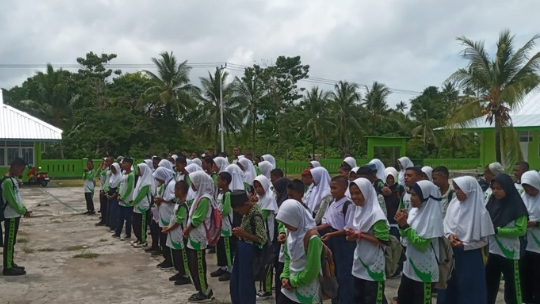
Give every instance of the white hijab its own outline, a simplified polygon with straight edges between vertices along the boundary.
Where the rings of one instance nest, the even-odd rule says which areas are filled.
[[[244,180],[247,184],[252,185],[255,178],[257,176],[256,171],[254,167],[252,162],[248,159],[247,158],[243,158],[239,160],[239,162],[242,166],[244,168],[243,173],[244,171]]]
[[[274,169],[271,163],[267,161],[263,161],[258,164],[258,165],[262,175],[263,175],[267,178],[270,179],[271,175],[271,171]]]
[[[158,167],[152,175],[155,179],[160,179],[164,181],[164,185],[166,186],[173,177],[174,175],[174,171],[171,170],[164,167]]]
[[[166,159],[163,159],[159,162],[158,167],[163,167],[169,169],[169,170],[173,170],[173,165],[170,161]]]
[[[394,183],[398,183],[398,171],[393,167],[388,167],[384,170],[385,174],[385,179],[383,180],[388,186],[387,177],[390,175],[392,175],[394,179]],[[390,186],[392,186],[391,184]]]
[[[151,159],[148,159],[144,160],[144,162],[152,172],[156,169],[153,168],[153,161]]]
[[[204,170],[201,167],[194,163],[191,164],[185,167],[185,169],[188,175],[191,177],[191,174],[195,172],[202,171]],[[194,200],[195,196],[195,193],[191,187],[190,187],[187,194],[186,199],[189,201]],[[191,182],[193,183],[192,179]]]
[[[232,180],[229,186],[230,191],[241,190],[245,190],[244,183],[244,179],[242,170],[235,164],[230,164],[232,165],[228,165],[225,169],[225,171],[231,174]]]
[[[218,173],[224,172],[226,167],[230,164],[229,163],[227,159],[223,157],[216,157],[215,159],[214,157],[214,162],[218,168]]]
[[[268,154],[266,154],[262,156],[262,159],[265,161],[267,161],[271,163],[273,167],[272,169],[275,169],[276,167],[276,163],[275,159],[272,155]]]
[[[316,209],[321,202],[323,198],[331,194],[330,189],[330,183],[331,179],[329,174],[327,170],[322,167],[317,167],[319,168],[314,168],[310,170],[313,178],[313,187],[308,199],[306,202],[307,205],[312,212]]]
[[[212,178],[205,172],[201,170],[202,171],[197,171],[189,174],[190,179],[192,183],[196,190],[195,193],[192,207],[189,211],[189,221],[188,225],[191,224],[191,220],[197,208],[197,205],[201,199],[206,198],[210,200],[210,206],[215,206],[214,193],[214,183]]]
[[[386,176],[385,175],[385,167],[382,161],[376,158],[370,161],[369,164],[374,164],[376,167],[377,171],[376,175],[379,180],[385,181]]]
[[[122,179],[122,170],[119,163],[113,163],[112,165],[115,169],[116,170],[116,174],[111,171],[111,175],[110,182],[109,184],[110,188],[117,188],[119,185]]]
[[[276,220],[296,228],[296,231],[288,231],[287,240],[287,248],[291,260],[296,261],[306,254],[304,243],[304,237],[309,230],[316,228],[315,222],[311,215],[300,202],[292,199],[287,199],[282,204],[279,209]]]
[[[445,234],[455,234],[460,241],[468,243],[472,242],[479,241],[483,238],[494,234],[493,224],[490,216],[484,205],[484,201],[483,192],[480,185],[476,179],[470,176],[464,176],[453,179],[453,183],[455,183],[467,197],[464,201],[459,201],[455,195],[449,204],[444,222],[444,230]]]
[[[387,227],[389,227],[389,224],[385,215],[382,209],[381,209],[375,189],[370,181],[364,178],[358,178],[351,183],[357,185],[364,197],[365,201],[364,205],[356,207],[354,215],[353,224],[354,229],[361,232],[365,233],[369,232],[374,224],[383,219],[386,223]]]
[[[259,199],[258,204],[261,210],[272,210],[276,214],[279,208],[277,204],[273,186],[271,184],[268,178],[267,179],[264,175],[260,175],[255,178],[255,181],[258,181],[261,185],[265,192],[265,194],[261,196],[258,195]]]
[[[350,165],[351,168],[357,167],[357,165],[356,160],[352,157],[347,157],[342,161]]]
[[[525,192],[522,194],[522,198],[529,213],[530,221],[540,221],[540,193],[535,197],[529,197]],[[526,184],[540,190],[540,176],[537,171],[531,170],[533,171],[528,171],[523,174],[521,178],[521,185]]]
[[[441,197],[440,191],[436,185],[428,181],[420,181],[415,184],[419,186],[422,195],[424,199],[420,207],[411,209],[408,218],[407,222],[416,233],[421,237],[425,239],[430,239],[443,236],[444,232],[442,214],[440,203]],[[413,190],[415,187],[413,184]]]
[[[201,159],[197,158],[193,159],[192,158],[192,163],[198,165],[200,167],[202,167],[202,163]]]
[[[402,157],[398,159],[398,160],[401,165],[403,169],[402,168],[399,172],[399,176],[398,183],[403,186],[405,187],[405,179],[404,181],[405,172],[407,168],[414,167],[414,165],[411,160],[407,157]]]
[[[422,167],[421,171],[425,174],[427,175],[428,179],[428,180],[432,182],[433,181],[432,178],[432,174],[433,168],[429,166],[425,166],[423,167]]]
[[[314,168],[321,167],[321,166],[320,162],[316,161],[310,161],[310,163],[313,167]]]
[[[172,158],[176,161],[178,157],[178,155],[174,154],[170,157]]]
[[[153,184],[152,170],[149,167],[145,162],[138,165],[138,170],[140,171],[141,175],[137,182],[136,186],[135,186],[133,194],[133,198],[136,198],[140,190],[145,186],[149,186],[149,193],[151,193]]]

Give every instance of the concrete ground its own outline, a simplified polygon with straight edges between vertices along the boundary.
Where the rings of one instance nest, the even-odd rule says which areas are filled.
[[[85,210],[84,196],[81,187],[72,188],[50,187],[46,188],[24,187],[21,192],[26,206],[33,211],[33,218],[22,218],[16,247],[15,262],[26,267],[27,275],[18,277],[0,277],[0,303],[22,304],[31,303],[153,303],[186,303],[189,296],[195,292],[192,285],[178,287],[167,280],[174,272],[161,270],[155,267],[161,260],[153,257],[139,249],[132,248],[127,241],[123,242],[112,238],[110,232],[103,227],[94,227],[99,217],[82,215]],[[209,284],[214,291],[215,299],[212,303],[230,303],[229,284],[209,277]],[[386,282],[386,294],[389,300],[398,293],[399,279],[393,279]],[[214,254],[207,254],[209,272],[215,269],[216,259]],[[97,254],[96,258],[76,258],[76,255]],[[275,303],[271,300],[257,302],[262,304]],[[501,293],[499,303],[503,303]]]

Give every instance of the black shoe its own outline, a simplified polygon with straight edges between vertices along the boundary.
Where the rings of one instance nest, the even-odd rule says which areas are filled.
[[[184,285],[191,284],[191,279],[188,277],[181,276],[180,278],[176,280],[174,284],[178,286]]]
[[[217,252],[216,251],[215,247],[210,247],[208,252],[209,254],[213,254]]]
[[[144,252],[150,253],[154,251],[156,251],[156,249],[150,247],[143,250],[146,251]]]
[[[90,215],[94,215],[97,213],[94,211],[89,211],[85,214]]]
[[[172,263],[164,261],[164,262],[161,263],[157,265],[157,267],[162,269],[166,269],[174,267],[174,265]]]
[[[212,278],[213,277],[219,277],[226,273],[227,273],[227,271],[222,269],[223,268],[220,268],[218,269],[210,274]]]
[[[210,289],[208,295],[203,294],[205,293],[199,292],[189,297],[188,302],[196,302],[194,303],[201,302],[208,302],[212,299],[213,295],[213,291],[211,290]]]
[[[169,281],[175,281],[180,280],[183,276],[179,273],[178,273],[174,275],[169,278]],[[158,267],[160,267],[159,264]]]
[[[17,268],[23,270],[25,270],[25,267],[24,266],[20,266],[14,263],[12,264],[12,268]]]
[[[268,299],[272,297],[272,292],[265,292],[261,291],[257,293],[257,300],[264,300]]]
[[[116,239],[120,239],[120,235],[114,234],[111,236]]]
[[[94,225],[96,226],[105,226],[105,223],[103,222],[99,222]]]
[[[7,269],[4,268],[3,273],[2,271],[3,276],[18,276],[25,275],[26,273],[26,271],[19,268],[15,268]]]
[[[87,211],[82,214],[84,215],[88,215],[90,211]]]
[[[231,274],[229,272],[225,272],[223,275],[219,276],[218,281],[230,281]]]
[[[162,254],[161,250],[154,250],[150,252],[152,256],[161,255],[162,255]]]

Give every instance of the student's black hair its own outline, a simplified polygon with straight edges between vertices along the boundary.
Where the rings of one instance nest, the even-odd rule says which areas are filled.
[[[20,166],[25,166],[28,164],[24,161],[25,160],[19,157],[15,157],[17,158],[13,159],[10,165],[11,167]]]
[[[93,164],[93,160],[89,158],[88,160],[87,158],[87,164],[89,162]]]
[[[298,179],[294,179],[287,185],[287,189],[296,192],[304,194],[305,187],[302,181]]]
[[[213,165],[211,164],[215,164],[214,163],[213,157],[210,156],[206,156],[203,160],[205,163]]]
[[[374,173],[370,167],[366,166],[361,166],[356,172],[357,176],[361,176],[362,177],[367,176],[371,177],[373,174]]]
[[[285,177],[284,176],[284,174],[282,170],[278,168],[271,170],[271,173],[270,171],[271,176],[275,176],[279,178]]]
[[[230,173],[228,172],[222,172],[217,175],[221,178],[221,179],[226,181],[226,182],[228,186],[232,181],[232,177]]]
[[[249,198],[245,190],[236,190],[231,192],[230,196],[231,200],[231,207],[234,209],[242,206],[248,202],[249,202]]]
[[[339,175],[334,177],[331,180],[331,182],[335,182],[342,186],[347,187],[349,183],[349,181],[345,176]]]
[[[343,171],[349,172],[353,169],[352,168],[349,164],[345,163],[346,164],[342,164],[340,167],[340,169],[345,170]]]
[[[134,163],[133,159],[130,157],[124,157],[122,160],[123,163],[127,163],[132,164]]]
[[[183,156],[178,156],[177,160],[176,158],[176,163],[178,163],[182,164],[187,165],[187,161],[185,157]]]
[[[413,166],[415,167],[410,167],[405,170],[408,171],[414,171],[416,174],[421,175],[423,174],[423,171],[421,170],[421,166]]]
[[[177,181],[175,185],[175,189],[178,189],[182,191],[182,193],[187,194],[189,190],[189,185],[186,181],[182,180],[178,181]]]
[[[158,156],[154,156],[153,158],[152,156],[152,161],[157,161],[158,162],[162,160],[162,158]]]
[[[251,152],[246,152],[245,155],[246,158],[251,157],[253,157],[253,153]]]
[[[529,171],[529,163],[524,161],[519,161],[521,162],[516,163],[516,166],[520,166],[524,171]]]
[[[440,167],[435,167],[432,172],[432,174],[439,173],[443,174],[444,175],[448,178],[449,176],[449,171],[447,167],[443,166],[438,166]]]

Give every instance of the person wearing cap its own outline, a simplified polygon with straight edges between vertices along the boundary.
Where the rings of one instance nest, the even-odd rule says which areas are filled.
[[[268,235],[260,208],[253,202],[249,198],[246,192],[242,190],[236,190],[232,192],[230,197],[233,210],[243,216],[241,226],[233,228],[232,232],[238,239],[230,283],[231,302],[235,304],[254,304],[256,301],[256,294],[255,281],[253,277],[253,261],[255,257],[255,249],[260,246],[264,245],[268,240]]]
[[[133,207],[133,193],[135,182],[135,176],[133,170],[132,172],[133,159],[126,157],[124,157],[121,166],[123,170],[122,178],[119,185],[118,199],[119,207],[119,220],[115,233],[113,237],[123,240],[131,238],[132,221]],[[125,231],[125,235],[121,238],[121,233],[123,228],[124,222],[126,226]]]

